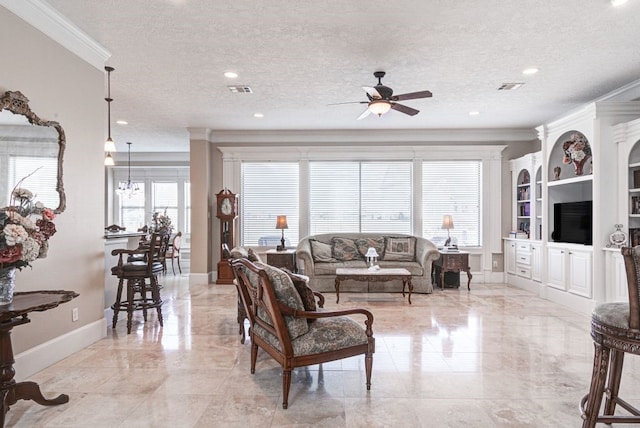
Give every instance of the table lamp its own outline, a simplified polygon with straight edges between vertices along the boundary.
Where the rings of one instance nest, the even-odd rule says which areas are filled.
[[[372,268],[375,264],[377,257],[379,256],[377,252],[374,247],[369,247],[367,252],[365,255],[366,258],[370,268]]]
[[[448,237],[444,244],[444,247],[448,247],[451,243],[450,230],[454,228],[453,220],[451,215],[444,215],[443,218],[442,225],[442,229],[446,229],[448,234]]]
[[[278,215],[277,218],[276,225],[275,229],[282,229],[281,245],[276,249],[282,251],[286,249],[284,233],[284,229],[288,229],[287,219],[286,215]]]

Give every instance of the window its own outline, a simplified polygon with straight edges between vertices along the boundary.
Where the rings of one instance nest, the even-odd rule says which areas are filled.
[[[34,156],[9,156],[9,170],[8,183],[12,183],[8,189],[8,195],[7,200],[9,202],[12,190],[18,182],[28,176],[19,186],[30,190],[35,196],[35,201],[40,201],[47,207],[54,209],[57,208],[60,202],[58,193],[51,191],[53,183],[57,183],[57,171],[58,163],[57,158]]]
[[[178,186],[176,182],[160,182],[154,181],[152,184],[152,212],[156,212],[167,215],[172,221],[175,231],[179,225],[176,222],[178,221]]]
[[[424,161],[422,183],[423,187],[422,202],[423,226],[423,236],[429,238],[447,236],[447,230],[441,230],[443,215],[448,214],[452,215],[454,227],[450,232],[452,238],[456,237],[458,246],[482,246],[481,227],[481,170],[482,163],[478,161]]]
[[[340,232],[360,232],[411,233],[412,193],[412,163],[407,161],[384,162],[310,162],[309,170],[310,200],[310,234]]]
[[[133,196],[129,197],[122,195],[119,200],[120,202],[120,225],[126,228],[127,231],[136,231],[140,228],[145,225],[145,190],[144,183],[137,183],[139,187],[140,191]]]
[[[242,162],[241,218],[242,228],[241,244],[247,246],[253,245],[270,246],[280,245],[281,231],[275,229],[277,215],[287,215],[288,229],[284,230],[285,237],[291,246],[297,245],[299,237],[299,167],[297,162]]]
[[[188,181],[184,183],[184,205],[185,209],[184,216],[184,226],[185,234],[190,234],[191,230],[191,201],[190,186],[190,182]]]

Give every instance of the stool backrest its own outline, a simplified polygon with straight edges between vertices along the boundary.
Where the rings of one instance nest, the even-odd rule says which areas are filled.
[[[629,327],[636,330],[640,330],[640,287],[638,282],[640,279],[640,246],[634,247],[623,247],[621,250],[624,260],[627,279],[629,304],[630,311],[629,318]]]

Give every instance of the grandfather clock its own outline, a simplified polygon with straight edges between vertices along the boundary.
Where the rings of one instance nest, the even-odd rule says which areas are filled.
[[[227,244],[230,250],[235,247],[234,221],[237,216],[237,200],[238,196],[225,188],[216,195],[216,202],[217,206],[216,215],[220,220],[220,230],[221,244]],[[221,260],[217,263],[217,270],[218,276],[216,284],[232,284],[234,277],[233,272],[225,256],[221,252]]]

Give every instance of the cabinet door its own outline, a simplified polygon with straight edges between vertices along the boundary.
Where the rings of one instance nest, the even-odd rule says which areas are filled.
[[[507,241],[506,246],[506,272],[510,274],[516,274],[516,243],[513,241]]]
[[[569,292],[590,298],[592,294],[592,253],[590,252],[575,250],[569,250]]]
[[[542,261],[541,263],[542,258],[541,249],[542,249],[541,245],[537,244],[531,244],[531,277],[534,281],[541,282]]]
[[[565,280],[565,248],[554,248],[547,248],[547,261],[548,285],[552,287],[564,290],[566,289]]]

